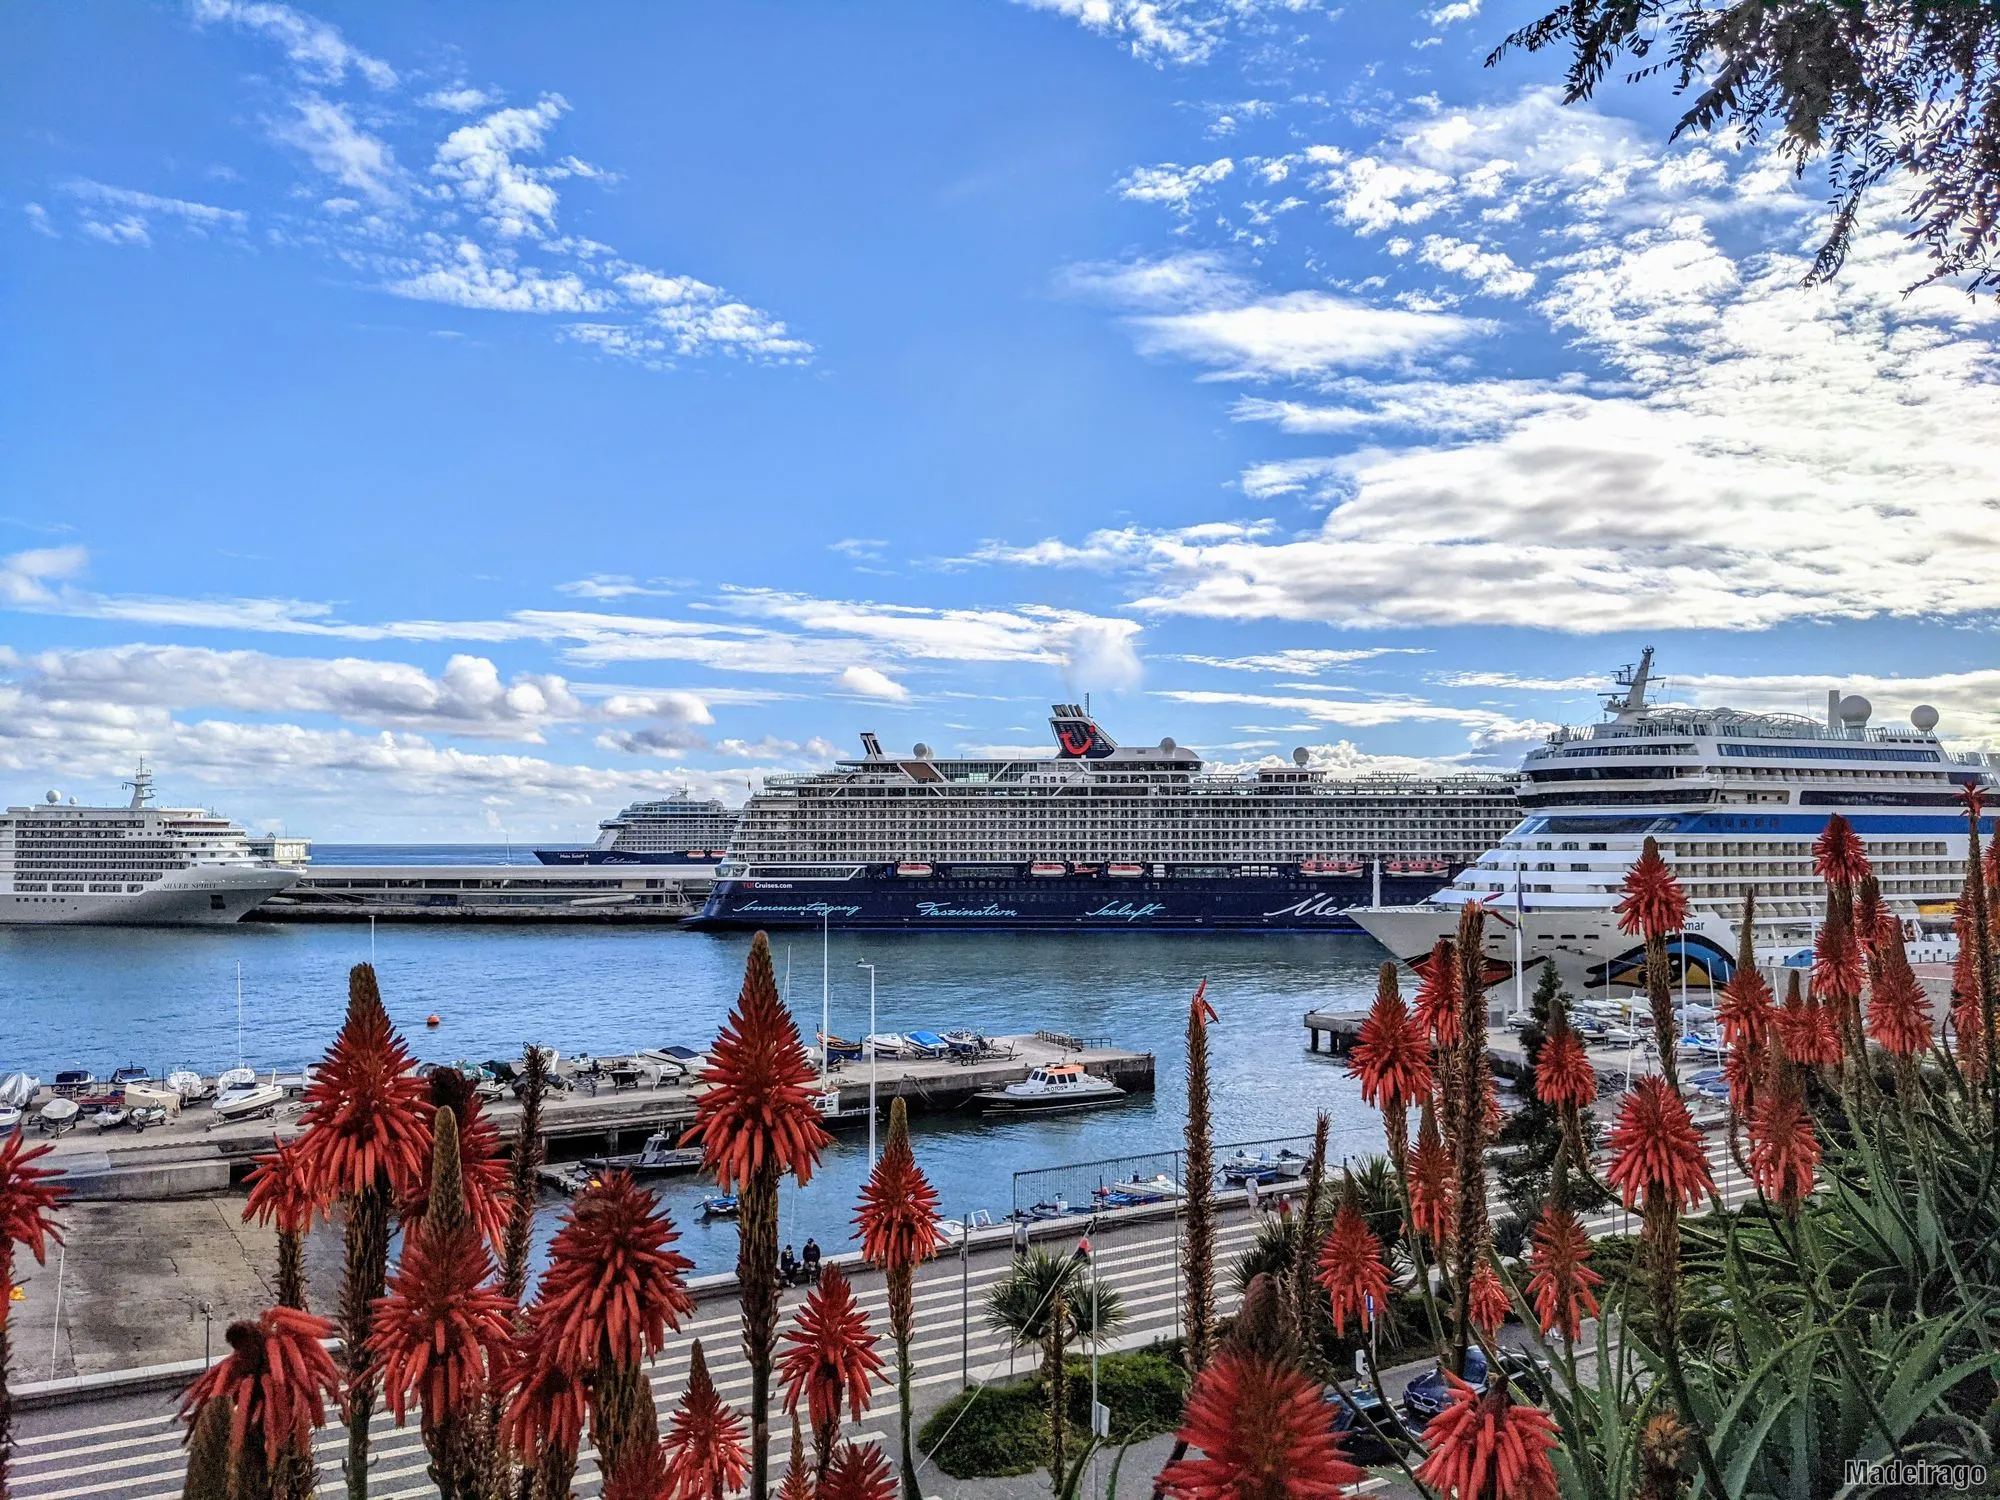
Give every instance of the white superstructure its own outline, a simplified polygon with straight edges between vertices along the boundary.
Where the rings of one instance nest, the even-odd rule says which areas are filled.
[[[79,806],[50,791],[43,805],[10,807],[0,817],[0,923],[165,925],[232,922],[299,878],[300,872],[254,856],[242,826],[200,809],[152,806],[152,777],[142,763],[130,782],[131,798],[126,806]]]
[[[1968,843],[1959,789],[1992,780],[1986,756],[1948,752],[1936,736],[1937,712],[1918,707],[1909,727],[1870,727],[1867,700],[1831,694],[1827,719],[1648,704],[1652,650],[1619,675],[1601,724],[1558,730],[1523,762],[1522,819],[1499,843],[1421,906],[1357,908],[1352,917],[1406,962],[1422,959],[1438,937],[1452,934],[1465,902],[1485,902],[1489,973],[1511,973],[1518,947],[1525,968],[1552,961],[1574,991],[1639,982],[1641,950],[1636,939],[1619,932],[1615,915],[1626,873],[1649,835],[1656,839],[1691,901],[1689,929],[1670,946],[1690,984],[1723,983],[1732,972],[1744,894],[1754,888],[1758,897],[1755,945],[1760,965],[1806,965],[1826,892],[1813,870],[1812,845],[1834,813],[1846,815],[1867,849],[1890,909],[1903,920],[1913,962],[1947,962],[1956,954],[1952,923]]]

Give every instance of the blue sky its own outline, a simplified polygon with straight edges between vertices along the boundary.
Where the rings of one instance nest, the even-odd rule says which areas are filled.
[[[1673,101],[1652,89],[1560,106],[1555,58],[1482,59],[1532,7],[1104,0],[855,6],[317,6],[199,0],[184,4],[9,7],[0,28],[14,76],[0,110],[0,793],[106,795],[143,750],[171,796],[323,838],[578,837],[633,795],[683,784],[736,796],[765,772],[819,766],[866,730],[947,750],[1044,744],[1046,704],[1089,691],[1112,734],[1138,743],[1169,734],[1230,765],[1305,746],[1334,770],[1511,764],[1547,724],[1592,717],[1595,679],[1653,642],[1678,698],[1810,710],[1837,681],[1893,714],[1935,701],[1949,736],[1984,745],[1997,727],[1993,304],[1930,289],[1886,194],[1838,285],[1800,286],[1823,204],[1819,184],[1734,141],[1667,142]]]

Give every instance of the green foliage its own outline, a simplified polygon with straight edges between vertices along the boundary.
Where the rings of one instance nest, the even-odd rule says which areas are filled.
[[[1047,1344],[1053,1331],[1052,1312],[1059,1300],[1064,1314],[1060,1332],[1062,1344],[1077,1340],[1095,1344],[1110,1336],[1124,1320],[1123,1302],[1116,1290],[1091,1283],[1085,1262],[1067,1255],[1058,1257],[1038,1249],[1016,1260],[1008,1277],[988,1293],[986,1308],[989,1324],[1009,1335],[1021,1347]]]
[[[1522,1083],[1521,1106],[1507,1117],[1495,1141],[1493,1160],[1501,1198],[1522,1226],[1533,1224],[1550,1192],[1554,1163],[1563,1138],[1558,1112],[1535,1096],[1532,1080],[1555,1005],[1571,1003],[1552,964],[1543,966],[1521,1039],[1530,1069]],[[1606,1199],[1574,1168],[1568,1177],[1568,1206],[1579,1213],[1595,1208]],[[1586,1154],[1594,1152],[1600,1131],[1599,1122],[1587,1110],[1583,1117],[1582,1145]]]
[[[1026,1474],[1047,1465],[1050,1456],[1046,1390],[1039,1374],[1011,1386],[975,1386],[947,1402],[924,1423],[917,1442],[943,1472],[959,1479]],[[1186,1385],[1175,1344],[1159,1343],[1137,1351],[1102,1356],[1099,1361],[1099,1399],[1111,1410],[1112,1443],[1120,1445],[1172,1431],[1178,1425]],[[1067,1398],[1066,1456],[1073,1470],[1089,1450],[1089,1360],[1066,1360]]]

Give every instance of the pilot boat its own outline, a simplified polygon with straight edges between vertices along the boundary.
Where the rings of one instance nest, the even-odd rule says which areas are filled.
[[[584,1158],[583,1165],[595,1172],[618,1170],[626,1171],[636,1178],[697,1170],[703,1161],[703,1150],[695,1147],[677,1147],[670,1132],[656,1132],[648,1137],[641,1151],[629,1154]]]
[[[1064,1063],[1035,1067],[1024,1081],[974,1094],[973,1101],[987,1114],[1017,1114],[1063,1112],[1103,1107],[1120,1103],[1128,1097],[1126,1091],[1107,1080],[1090,1075],[1080,1064]]]

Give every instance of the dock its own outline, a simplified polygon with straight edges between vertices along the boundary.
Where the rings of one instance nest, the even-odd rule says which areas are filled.
[[[691,866],[672,874],[666,866],[541,865],[328,865],[310,868],[293,886],[269,898],[245,917],[249,921],[491,921],[674,924],[699,912],[713,883],[714,866]]]
[[[138,1134],[125,1129],[101,1132],[86,1123],[55,1138],[46,1165],[61,1170],[72,1196],[87,1201],[166,1199],[223,1192],[247,1175],[255,1156],[296,1135],[302,1103],[292,1096],[265,1119],[217,1123],[206,1106],[190,1105],[176,1119]],[[948,1059],[881,1058],[876,1079],[877,1105],[886,1112],[890,1100],[903,1097],[913,1113],[945,1113],[962,1109],[976,1093],[1024,1080],[1035,1066],[1070,1061],[1136,1095],[1154,1091],[1155,1058],[1105,1041],[1046,1032],[993,1038],[992,1054],[967,1064]],[[542,1138],[545,1157],[556,1162],[635,1149],[655,1131],[681,1132],[693,1123],[698,1085],[692,1075],[667,1083],[614,1088],[609,1073],[618,1059],[602,1058],[603,1073],[576,1075],[569,1088],[551,1091],[542,1108]],[[848,1061],[828,1071],[828,1089],[839,1091],[842,1110],[866,1110],[872,1064]],[[504,1096],[484,1107],[505,1141],[511,1139],[522,1106]]]

